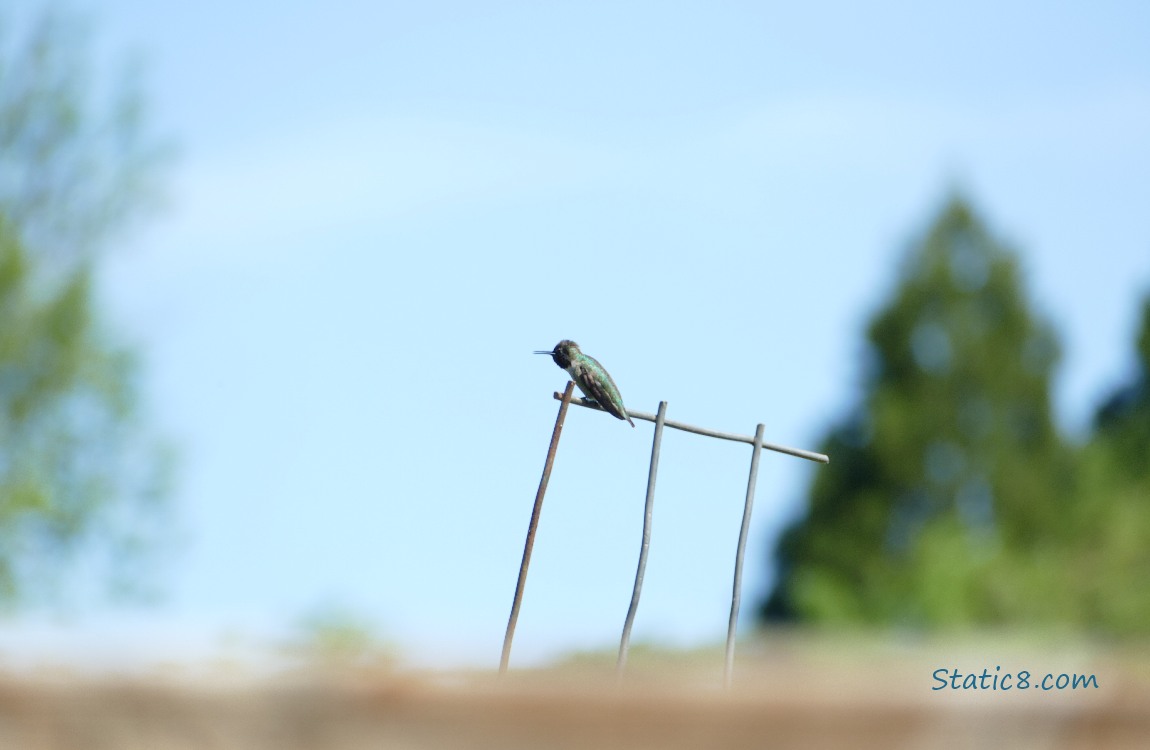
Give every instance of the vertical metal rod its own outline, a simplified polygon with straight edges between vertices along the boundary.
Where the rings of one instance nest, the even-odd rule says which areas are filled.
[[[759,460],[763,438],[764,424],[757,425],[747,488],[744,511],[737,548],[734,576],[732,601],[726,645],[724,680],[725,687],[729,689],[732,683],[732,674],[735,640],[740,604],[742,571],[746,542],[749,531]]]
[[[632,596],[623,631],[617,660],[616,673],[617,680],[621,680],[627,659],[631,631],[639,603],[649,549],[653,514],[653,505],[662,434],[667,406],[667,401],[660,401],[656,418],[645,503],[645,511],[641,547]]]
[[[563,396],[551,439],[544,468],[535,499],[526,540],[511,611],[503,645],[499,673],[504,674],[507,668],[513,638],[520,608],[542,504],[555,458],[558,444],[575,383],[569,380]]]

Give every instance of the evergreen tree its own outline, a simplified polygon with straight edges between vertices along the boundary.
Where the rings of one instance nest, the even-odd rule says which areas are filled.
[[[1132,477],[1150,477],[1150,296],[1146,296],[1142,306],[1140,328],[1136,344],[1136,373],[1131,382],[1115,391],[1100,407],[1095,418],[1095,432],[1100,441],[1107,443],[1119,465],[1118,470]]]
[[[1136,372],[1132,380],[1107,398],[1096,414],[1094,435],[1082,451],[1082,489],[1075,510],[1079,535],[1072,578],[1083,592],[1080,608],[1087,623],[1105,632],[1145,634],[1150,631],[1150,598],[1145,593],[1145,582],[1150,579],[1150,296],[1143,301],[1140,331],[1136,343]]]
[[[870,623],[930,626],[1059,621],[1072,609],[1072,593],[1063,588],[1064,551],[1075,530],[1068,511],[1074,496],[1073,460],[1052,423],[1049,390],[1059,351],[1052,330],[1029,310],[1014,253],[990,234],[964,199],[950,198],[924,238],[909,251],[894,298],[870,321],[862,402],[829,433],[819,449],[833,457],[831,465],[819,471],[810,492],[808,515],[784,534],[777,553],[778,581],[762,612],[768,618],[793,618],[827,624]]]

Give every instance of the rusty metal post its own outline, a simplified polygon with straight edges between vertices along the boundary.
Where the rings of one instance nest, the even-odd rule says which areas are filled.
[[[621,680],[628,656],[630,635],[639,603],[649,549],[653,514],[653,505],[662,434],[667,406],[667,401],[660,401],[656,418],[645,503],[645,511],[641,547],[631,602],[626,618],[617,659],[616,674],[617,680]]]
[[[499,673],[504,674],[507,669],[512,642],[520,608],[542,504],[555,458],[558,444],[575,383],[569,380],[565,390],[555,424],[544,468],[535,499],[526,540],[510,616],[505,635],[500,664]]]

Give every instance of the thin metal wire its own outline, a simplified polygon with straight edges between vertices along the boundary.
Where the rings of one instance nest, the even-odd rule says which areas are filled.
[[[617,680],[621,678],[626,659],[631,627],[641,587],[646,555],[649,545],[649,526],[658,448],[663,426],[715,438],[750,444],[754,447],[749,475],[743,516],[737,548],[725,658],[724,683],[727,688],[731,687],[735,640],[740,606],[742,570],[752,511],[759,459],[762,448],[828,465],[829,457],[824,454],[765,442],[763,438],[764,425],[758,423],[754,437],[718,431],[665,419],[665,402],[660,402],[659,414],[653,415],[643,412],[625,410],[630,417],[656,423],[656,435],[649,478],[647,514],[645,518],[644,539],[632,602],[624,629],[617,666]],[[605,411],[599,404],[583,398],[570,397],[570,383],[565,394],[553,393],[554,398],[572,403],[581,407]]]
[[[760,423],[757,427],[753,443],[754,447],[749,474],[744,510],[737,547],[733,586],[732,601],[726,645],[724,677],[724,683],[728,690],[731,686],[736,631],[740,606],[742,570],[746,544],[750,526],[755,489],[764,425]]]
[[[504,674],[507,669],[513,637],[521,605],[524,588],[544,496],[547,488],[565,418],[575,384],[570,380],[561,398],[561,403],[554,428],[544,468],[535,499],[526,540],[510,616],[505,634],[500,664],[499,673]]]
[[[664,425],[680,430],[715,438],[751,444],[755,442],[753,437],[713,430],[675,421],[667,420]],[[765,441],[761,443],[761,448],[825,464],[829,463],[829,457],[825,454],[773,444]],[[638,411],[626,410],[627,414],[633,418],[652,422],[656,422],[656,415]],[[587,408],[602,410],[599,405],[579,397],[573,397],[570,403]],[[558,400],[562,400],[562,395],[556,392],[552,395]]]
[[[667,402],[662,400],[659,405],[656,418],[645,503],[645,509],[641,547],[632,596],[621,639],[616,668],[617,681],[621,681],[627,660],[631,630],[638,608],[650,543],[653,514],[654,495],[660,452],[662,432],[665,421]]]

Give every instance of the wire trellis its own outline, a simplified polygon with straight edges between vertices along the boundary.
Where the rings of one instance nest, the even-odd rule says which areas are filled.
[[[829,463],[829,457],[820,453],[769,443],[763,440],[764,425],[758,423],[754,437],[713,430],[666,419],[667,402],[662,401],[656,415],[627,409],[629,417],[655,423],[644,511],[643,534],[632,597],[624,625],[616,665],[617,680],[621,681],[627,660],[631,630],[638,608],[650,544],[655,487],[663,428],[668,427],[708,437],[751,444],[753,448],[742,520],[738,540],[732,589],[732,599],[725,650],[724,685],[730,689],[733,673],[734,651],[741,597],[742,573],[747,537],[749,532],[760,454],[761,450],[769,450],[824,464]],[[505,636],[500,666],[500,674],[506,671],[543,499],[557,450],[558,442],[569,404],[604,411],[596,402],[572,396],[574,382],[569,382],[563,394],[557,392],[552,395],[561,402],[546,461],[533,509],[510,618]]]

